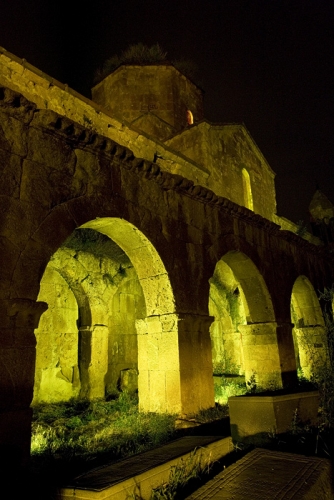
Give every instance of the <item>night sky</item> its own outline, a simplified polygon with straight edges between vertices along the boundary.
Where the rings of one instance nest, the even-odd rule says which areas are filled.
[[[334,203],[334,156],[333,152],[334,108],[334,0],[108,0],[96,0],[85,7],[83,2],[38,0],[0,0],[0,45],[88,97],[95,70],[110,56],[120,53],[131,44],[141,42],[150,45],[158,42],[168,54],[168,59],[190,59],[198,66],[201,85],[205,92],[205,115],[208,120],[221,123],[244,122],[252,136],[276,174],[276,182],[278,213],[295,221],[308,221],[307,208],[317,185]]]

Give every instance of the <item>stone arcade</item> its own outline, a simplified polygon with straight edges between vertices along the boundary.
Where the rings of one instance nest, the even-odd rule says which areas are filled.
[[[243,124],[211,124],[203,118],[203,92],[171,65],[121,66],[93,89],[94,103],[1,48],[0,53],[0,183],[1,307],[0,365],[0,449],[16,449],[23,462],[28,459],[30,442],[31,402],[67,400],[72,397],[100,398],[122,387],[138,388],[140,410],[190,415],[214,405],[213,369],[219,365],[227,373],[256,377],[257,384],[263,388],[284,387],[296,381],[298,367],[308,378],[319,363],[325,362],[325,322],[316,292],[333,283],[333,259],[316,238],[306,235],[304,239],[296,235],[296,225],[276,215],[274,174]]]

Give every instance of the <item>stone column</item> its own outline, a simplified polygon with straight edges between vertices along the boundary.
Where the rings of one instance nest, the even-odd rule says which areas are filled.
[[[244,363],[240,332],[233,329],[227,329],[223,327],[221,320],[217,320],[212,323],[210,336],[211,338],[213,364],[219,365],[223,368],[225,373],[236,374],[243,372],[243,367]]]
[[[166,413],[174,413],[181,414],[181,406],[180,367],[178,341],[178,316],[174,314],[151,316],[141,320],[136,320],[136,328],[138,336],[138,379],[139,407],[140,411]]]
[[[296,335],[298,347],[300,364],[304,376],[309,380],[311,379],[312,375],[316,375],[317,371],[324,367],[329,363],[328,350],[325,327],[320,325],[316,326],[305,326],[294,329]]]
[[[182,408],[184,415],[190,415],[195,414],[204,409],[214,407],[214,388],[212,358],[212,348],[210,334],[210,326],[214,319],[212,316],[204,316],[192,314],[179,314],[179,338],[180,362]]]
[[[30,407],[33,395],[36,348],[36,342],[34,331],[37,327],[41,315],[47,308],[47,304],[43,302],[37,302],[27,299],[12,299],[1,301],[0,318],[1,325],[0,346],[0,464],[10,467],[26,464],[30,456],[31,422],[32,411]]]
[[[277,334],[281,371],[282,379],[282,383],[283,387],[294,387],[297,383],[297,375],[296,358],[293,340],[293,336],[292,332],[293,324],[289,323],[281,323],[277,323]]]
[[[81,388],[80,397],[90,400],[105,397],[105,378],[108,368],[108,335],[109,331],[107,326],[103,325],[96,325],[92,327],[83,326],[79,328],[79,364],[81,384]]]
[[[290,337],[287,329],[287,325],[274,322],[258,323],[237,326],[241,333],[244,357],[244,364],[246,381],[250,381],[254,377],[257,386],[263,389],[278,389],[291,384],[292,380],[296,381],[296,368],[291,330],[290,324]]]
[[[199,410],[214,406],[214,396],[212,370],[212,358],[209,328],[213,318],[188,314],[169,314],[148,317],[144,320],[137,320],[136,325],[138,336],[138,367],[139,375],[138,382],[140,411],[149,411],[175,413],[182,415],[196,414]]]

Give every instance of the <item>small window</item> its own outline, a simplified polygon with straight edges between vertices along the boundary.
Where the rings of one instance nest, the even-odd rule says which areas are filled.
[[[251,210],[253,210],[253,200],[251,187],[250,176],[248,172],[244,167],[242,170],[243,189],[244,197],[244,203],[245,207]]]
[[[192,112],[189,110],[187,110],[187,121],[188,125],[192,125],[194,123],[193,116]]]

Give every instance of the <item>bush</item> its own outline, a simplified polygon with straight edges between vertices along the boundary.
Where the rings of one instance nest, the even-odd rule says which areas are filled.
[[[334,300],[334,287],[330,289],[325,289],[323,293],[320,293],[319,299],[324,301],[324,315],[326,330],[326,353],[327,363],[322,366],[318,367],[311,380],[319,391],[320,397],[319,420],[319,430],[332,429],[334,428],[334,326],[332,305]]]
[[[106,60],[102,68],[97,70],[94,79],[94,83],[97,83],[123,64],[136,64],[140,65],[147,64],[154,64],[164,62],[166,62],[167,53],[163,51],[158,43],[149,47],[141,43],[131,45],[119,55],[115,55]]]
[[[123,64],[143,65],[148,64],[168,63],[167,57],[167,53],[162,49],[158,43],[151,46],[150,47],[141,43],[136,43],[138,44],[131,45],[119,55],[114,55],[110,58],[106,60],[102,67],[95,72],[94,79],[94,84],[97,84]],[[192,80],[196,82],[198,69],[195,63],[188,60],[181,59],[172,61],[172,65],[176,68],[183,74]]]

